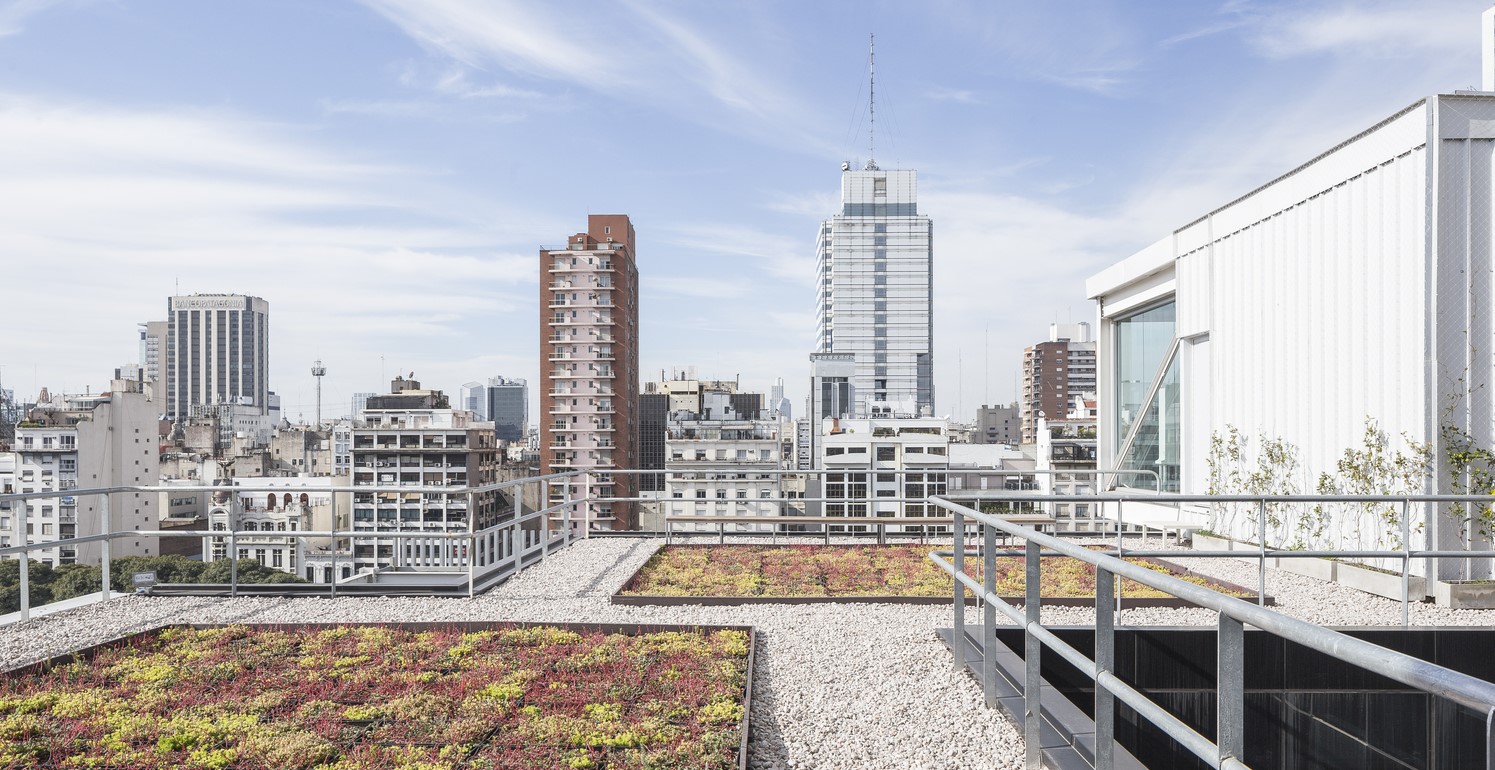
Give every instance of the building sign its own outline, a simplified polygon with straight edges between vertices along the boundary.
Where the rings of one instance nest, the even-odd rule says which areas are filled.
[[[246,309],[247,299],[243,297],[186,297],[182,298],[173,298],[172,305],[172,310],[212,310],[225,309],[242,310]]]

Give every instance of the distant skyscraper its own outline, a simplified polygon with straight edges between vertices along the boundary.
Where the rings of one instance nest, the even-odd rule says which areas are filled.
[[[165,363],[169,332],[169,321],[154,321],[138,324],[140,354],[138,359],[145,372],[145,380],[155,384],[155,398],[157,402],[164,403],[166,394],[170,392]]]
[[[166,413],[170,418],[187,417],[194,405],[233,404],[269,409],[268,372],[268,303],[261,298],[228,294],[196,294],[169,297],[167,345],[165,357],[166,379],[170,386],[166,400]]]
[[[817,353],[852,354],[856,359],[852,379],[856,417],[932,414],[934,405],[932,350],[932,221],[918,213],[915,170],[886,171],[869,162],[863,171],[842,164],[842,211],[823,222],[817,241]]]
[[[571,236],[564,247],[540,250],[541,339],[541,385],[540,452],[542,474],[574,470],[636,469],[638,366],[638,277],[633,226],[626,215],[590,215],[587,231]],[[634,529],[634,506],[628,503],[601,503],[589,515],[603,528]],[[591,494],[602,497],[633,497],[638,486],[636,475],[594,475]],[[552,493],[561,493],[560,485],[551,485]]]
[[[527,437],[528,427],[528,392],[526,379],[507,379],[500,376],[490,378],[485,389],[486,402],[485,407],[486,419],[494,422],[498,439],[508,441],[522,441]]]
[[[357,392],[352,395],[351,402],[351,417],[354,419],[359,419],[362,413],[366,410],[368,399],[377,395],[371,392]]]

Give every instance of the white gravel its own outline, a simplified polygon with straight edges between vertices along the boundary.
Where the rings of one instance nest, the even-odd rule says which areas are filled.
[[[950,656],[932,631],[951,622],[949,606],[852,604],[650,607],[612,606],[607,598],[659,547],[659,539],[599,538],[576,543],[490,593],[475,599],[385,598],[292,599],[258,598],[128,597],[0,628],[0,668],[8,668],[135,632],[177,622],[328,622],[492,620],[756,625],[758,629],[750,765],[759,768],[1018,768],[1023,765],[1020,732],[994,711],[984,708],[977,684],[952,670]],[[1325,625],[1399,625],[1401,604],[1301,576],[1269,570],[1269,589],[1283,613]],[[1195,609],[1135,609],[1118,614],[1122,625],[1214,625],[1213,612]],[[1495,612],[1447,609],[1418,603],[1411,608],[1414,625],[1485,625],[1495,621]],[[1248,587],[1256,585],[1256,567],[1231,560],[1187,559],[1181,554],[1174,562]],[[1045,608],[1045,623],[1089,624],[1091,609]]]

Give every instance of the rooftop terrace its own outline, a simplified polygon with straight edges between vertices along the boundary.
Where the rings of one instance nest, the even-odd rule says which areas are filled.
[[[755,625],[759,630],[749,748],[750,767],[969,768],[1022,768],[1023,744],[1020,730],[985,704],[979,683],[953,669],[951,656],[934,631],[952,624],[951,606],[891,604],[772,604],[741,606],[615,606],[608,599],[663,543],[663,538],[597,537],[575,542],[491,592],[474,598],[285,598],[125,597],[0,628],[0,662],[6,669],[124,635],[174,623],[277,622],[480,621],[496,620],[662,624]],[[1268,588],[1280,612],[1314,623],[1334,626],[1401,625],[1401,603],[1293,574],[1268,569]],[[1203,609],[1148,608],[1121,611],[1116,618],[1120,626],[1214,626],[1217,613]],[[1411,606],[1412,626],[1490,625],[1495,611],[1457,610],[1421,603]],[[1256,566],[1231,560],[1188,559],[1180,553],[1172,562],[1245,586],[1256,583]],[[1045,624],[1091,625],[1094,611],[1086,607],[1043,607]],[[1146,547],[1165,548],[1156,539]]]

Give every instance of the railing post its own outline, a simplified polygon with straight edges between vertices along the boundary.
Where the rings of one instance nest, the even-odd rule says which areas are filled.
[[[230,597],[236,597],[237,593],[237,577],[238,567],[237,563],[238,559],[236,545],[236,529],[231,526],[228,536],[228,551],[227,555],[230,560]]]
[[[997,673],[995,660],[997,644],[995,637],[996,615],[996,607],[987,597],[995,592],[996,551],[996,529],[989,524],[981,523],[983,564],[983,591],[982,604],[983,608],[982,673],[983,692],[988,707],[997,707]]]
[[[1117,558],[1124,560],[1123,521],[1123,502],[1118,499],[1116,508],[1117,518]],[[1121,584],[1117,583],[1114,601],[1115,608],[1118,613],[1121,609],[1122,599],[1122,593]]]
[[[1101,674],[1114,672],[1114,603],[1112,599],[1115,583],[1113,573],[1098,566],[1096,573],[1094,661],[1097,669],[1097,678],[1094,695],[1095,770],[1112,770],[1114,763],[1114,695],[1099,684]]]
[[[329,584],[329,598],[336,598],[336,586],[340,574],[338,570],[338,556],[337,521],[334,516],[333,521],[330,556],[331,578]]]
[[[590,539],[590,528],[591,497],[590,493],[591,489],[591,472],[586,470],[583,474],[583,507],[582,511],[583,517],[583,539]]]
[[[1217,635],[1217,744],[1219,751],[1219,759],[1222,764],[1228,757],[1244,763],[1244,627],[1242,623],[1222,613],[1219,617]]]
[[[718,522],[719,544],[724,544],[725,540],[725,526],[724,522]]]
[[[110,495],[106,494],[100,497],[101,511],[101,534],[106,535],[105,539],[101,541],[101,601],[108,601],[110,597],[109,569],[110,553],[110,534],[113,530],[110,501]]]
[[[465,540],[467,555],[468,587],[468,599],[474,598],[475,594],[476,548],[476,538],[473,532],[469,531]]]
[[[1025,553],[1025,614],[1027,623],[1024,630],[1024,658],[1025,670],[1024,693],[1024,733],[1026,766],[1031,770],[1039,770],[1042,764],[1040,727],[1041,723],[1041,643],[1031,627],[1041,624],[1041,549],[1037,542],[1027,539]]]
[[[541,516],[539,523],[541,534],[541,543],[542,561],[548,557],[550,538],[550,521],[551,513],[549,512],[550,504],[549,485],[548,480],[543,479],[539,481],[540,505],[540,510],[545,511]]]
[[[1259,544],[1258,587],[1258,606],[1265,606],[1266,588],[1266,530],[1265,499],[1258,500]]]
[[[965,655],[966,634],[965,627],[965,607],[964,594],[967,589],[957,577],[954,587],[953,621],[952,628],[952,649],[955,670],[959,672],[964,670],[966,664]],[[954,540],[953,563],[956,576],[964,574],[965,523],[963,514],[956,511],[953,515],[953,530]]]
[[[19,584],[20,618],[23,622],[30,619],[29,574],[30,550],[20,554],[19,567]]]
[[[1403,562],[1402,571],[1402,623],[1404,627],[1409,627],[1410,559],[1410,530],[1409,517],[1410,500],[1404,500],[1402,504],[1401,517]]]
[[[522,557],[525,546],[524,530],[517,524],[510,529],[510,539],[512,552],[513,566],[513,574],[517,575],[522,567]]]

